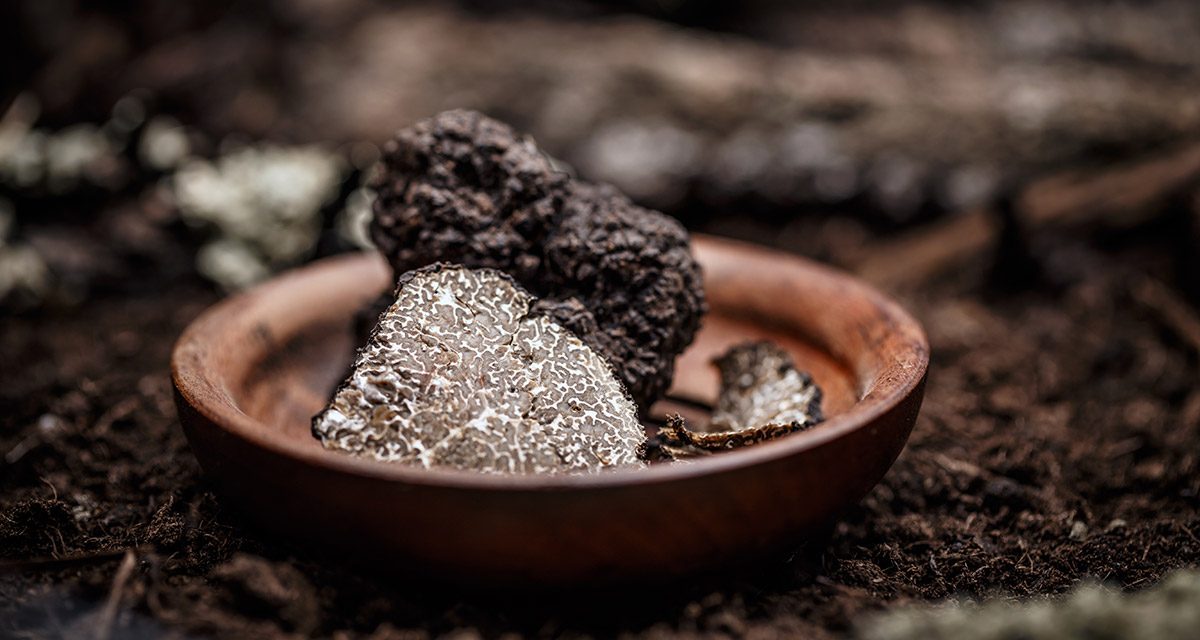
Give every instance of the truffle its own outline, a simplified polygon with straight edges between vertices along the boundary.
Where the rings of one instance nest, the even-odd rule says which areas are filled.
[[[765,425],[789,426],[796,430],[811,427],[824,419],[821,408],[822,393],[808,373],[798,370],[790,354],[776,344],[764,340],[735,346],[714,361],[720,375],[721,388],[708,431],[727,431],[742,430]]]
[[[714,361],[720,373],[721,384],[716,407],[707,428],[703,432],[690,431],[679,416],[671,416],[658,435],[658,441],[668,454],[683,455],[736,448],[805,430],[824,420],[821,408],[822,393],[808,374],[797,369],[790,355],[784,349],[772,343],[763,341],[737,345]]]
[[[635,452],[645,436],[634,406],[606,361],[573,334],[548,317],[532,311],[536,299],[505,274],[492,269],[474,269],[438,263],[405,274],[398,283],[393,304],[382,314],[366,345],[358,353],[350,376],[337,390],[330,405],[313,419],[313,431],[326,447],[356,455],[426,467],[447,467],[495,473],[572,472],[641,465]]]
[[[529,137],[519,135],[506,125],[472,111],[449,111],[401,131],[385,146],[381,169],[373,183],[377,193],[371,237],[398,274],[439,261],[503,270],[540,298],[536,308],[575,333],[612,365],[636,402],[645,410],[669,388],[675,359],[693,339],[706,308],[700,270],[691,253],[687,232],[675,219],[634,205],[612,187],[572,180],[554,168]]]

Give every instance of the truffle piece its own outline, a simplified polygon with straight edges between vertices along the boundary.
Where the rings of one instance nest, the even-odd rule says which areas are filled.
[[[529,137],[518,135],[510,127],[474,111],[449,111],[401,131],[385,146],[381,169],[373,183],[377,194],[370,231],[373,240],[398,274],[439,261],[503,270],[540,298],[537,309],[573,331],[612,365],[636,402],[645,410],[669,388],[675,359],[693,339],[705,307],[700,270],[691,253],[687,232],[675,219],[634,205],[612,187],[575,181],[557,171]]]
[[[659,451],[649,444],[642,452],[643,457],[685,456],[701,452],[733,449],[805,430],[824,420],[821,408],[822,393],[808,374],[797,369],[790,355],[784,349],[772,343],[763,341],[736,346],[714,361],[720,373],[721,385],[716,406],[707,428],[701,432],[688,430],[681,416],[672,415],[657,436]]]
[[[330,405],[313,419],[313,433],[328,448],[361,456],[427,467],[448,467],[494,473],[572,472],[641,465],[635,453],[644,436],[635,408],[605,360],[573,334],[550,319],[531,310],[536,299],[501,271],[436,264],[405,274],[398,283],[393,304],[384,312],[366,345],[358,352],[350,377],[338,388]]]
[[[767,425],[787,426],[795,430],[802,430],[824,420],[821,408],[822,393],[808,373],[798,370],[790,354],[776,344],[764,340],[735,346],[713,361],[720,374],[721,388],[708,431],[736,431]]]

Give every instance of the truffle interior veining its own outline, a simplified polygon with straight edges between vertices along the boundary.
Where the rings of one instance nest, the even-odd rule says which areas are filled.
[[[406,273],[398,284],[395,302],[383,313],[367,344],[359,351],[350,377],[337,389],[331,405],[313,419],[313,433],[331,450],[429,468],[437,466],[491,473],[571,472],[640,465],[636,452],[644,437],[635,407],[606,361],[571,332],[544,315],[530,314],[535,300],[509,277],[495,270],[437,264]]]

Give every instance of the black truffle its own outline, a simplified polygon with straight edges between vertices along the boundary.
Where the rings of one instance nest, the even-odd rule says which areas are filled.
[[[641,455],[648,458],[685,457],[699,453],[737,448],[805,430],[824,420],[821,407],[822,393],[807,373],[797,369],[790,355],[784,349],[770,342],[761,341],[736,346],[714,361],[720,372],[721,384],[717,403],[708,426],[702,431],[690,431],[680,416],[670,416],[654,442],[642,448]]]
[[[494,473],[574,472],[640,465],[636,449],[645,437],[634,406],[606,361],[576,336],[547,317],[531,312],[535,299],[508,276],[495,270],[436,264],[406,274],[400,279],[392,305],[383,313],[366,346],[359,351],[351,374],[337,391],[330,405],[313,419],[313,433],[328,448],[358,455],[428,467],[448,467]]]
[[[669,388],[675,359],[693,339],[706,308],[699,268],[690,251],[688,234],[676,220],[633,204],[612,187],[575,181],[555,169],[529,137],[518,135],[508,126],[473,111],[449,111],[401,131],[385,147],[381,171],[374,182],[377,194],[371,237],[398,274],[438,261],[503,270],[540,298],[536,309],[573,331],[611,363],[639,406],[646,409]]]
[[[767,425],[785,426],[797,430],[808,428],[824,420],[821,407],[822,393],[808,373],[797,369],[791,355],[778,345],[764,340],[735,346],[713,361],[720,374],[721,388],[708,431],[736,431]]]

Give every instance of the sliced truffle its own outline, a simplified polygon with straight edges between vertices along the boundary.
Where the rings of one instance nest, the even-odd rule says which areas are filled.
[[[518,135],[508,126],[473,111],[449,111],[401,131],[385,146],[382,167],[374,183],[377,193],[371,230],[372,239],[398,274],[438,261],[503,270],[540,298],[538,309],[570,329],[610,362],[640,407],[647,408],[670,386],[675,359],[693,339],[705,309],[700,270],[691,253],[687,232],[675,219],[634,205],[612,187],[574,181],[555,169],[529,137]]]
[[[787,426],[797,431],[813,426],[824,419],[821,408],[822,393],[808,373],[798,370],[790,354],[773,342],[761,341],[735,346],[714,361],[720,374],[721,388],[708,431],[736,431],[768,425]]]
[[[720,373],[721,384],[716,407],[705,431],[690,431],[680,416],[671,416],[657,436],[658,444],[666,450],[659,452],[650,447],[643,451],[643,456],[662,457],[663,453],[679,456],[700,452],[733,449],[805,430],[824,420],[821,407],[822,393],[809,374],[797,369],[790,355],[778,345],[763,341],[736,346],[714,361]]]
[[[635,407],[605,360],[573,334],[546,316],[532,312],[536,299],[501,271],[436,264],[403,275],[397,286],[394,303],[384,312],[366,345],[358,353],[350,376],[335,393],[331,405],[313,419],[313,432],[325,447],[361,456],[428,467],[447,467],[495,473],[577,472],[640,464],[635,453],[644,436]]]

